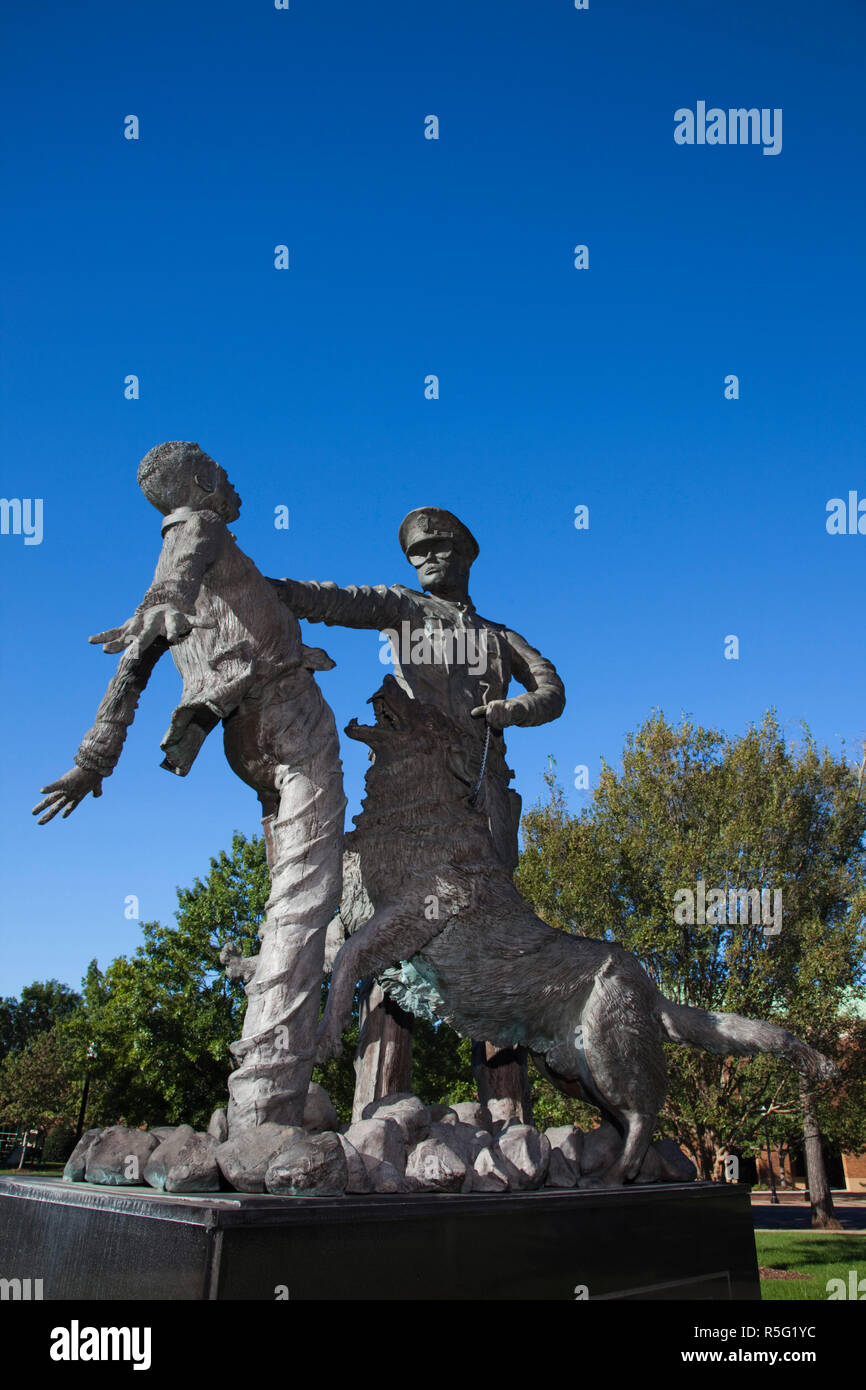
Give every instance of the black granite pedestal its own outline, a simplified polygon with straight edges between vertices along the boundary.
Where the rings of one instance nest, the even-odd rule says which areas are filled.
[[[521,1194],[347,1196],[342,1198],[300,1198],[228,1193],[205,1196],[168,1196],[147,1188],[105,1188],[35,1177],[0,1177],[0,1279],[40,1281],[45,1300],[532,1300],[617,1299],[706,1300],[761,1299],[748,1189],[742,1185],[691,1184],[580,1191],[546,1190]],[[7,1296],[16,1296],[17,1285],[6,1285]]]

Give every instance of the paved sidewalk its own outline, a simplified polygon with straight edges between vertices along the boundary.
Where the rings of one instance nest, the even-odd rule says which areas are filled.
[[[787,1230],[812,1232],[810,1206],[801,1193],[780,1195],[780,1205],[772,1205],[768,1193],[753,1194],[751,1200],[754,1229],[764,1231]],[[834,1193],[832,1193],[835,1213],[842,1226],[843,1232],[866,1232],[866,1199],[860,1194]]]

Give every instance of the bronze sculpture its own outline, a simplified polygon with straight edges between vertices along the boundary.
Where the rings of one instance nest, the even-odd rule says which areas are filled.
[[[138,476],[143,493],[163,515],[163,547],[152,584],[129,621],[89,639],[122,655],[91,729],[82,741],[72,770],[42,789],[48,795],[33,809],[43,825],[59,813],[67,817],[90,791],[96,797],[117,763],[140,696],[157,661],[169,649],[183,680],[183,695],[162,743],[165,769],[186,776],[207,734],[222,721],[227,760],[237,775],[255,790],[261,802],[271,888],[258,956],[243,964],[248,1002],[242,1038],[231,1047],[238,1066],[229,1081],[228,1131],[269,1123],[301,1124],[313,1067],[312,1040],[319,1009],[325,934],[340,899],[342,830],[345,804],[336,727],[312,673],[334,666],[324,652],[303,646],[298,623],[227,530],[240,512],[240,499],[223,470],[193,442],[171,442],[156,447],[143,458]]]
[[[206,736],[222,721],[227,761],[261,799],[271,889],[257,957],[223,956],[230,973],[245,978],[248,1003],[241,1041],[235,1043],[227,1123],[215,1116],[209,1135],[194,1135],[188,1126],[147,1140],[153,1150],[141,1181],[170,1190],[228,1182],[243,1191],[306,1192],[461,1190],[681,1179],[683,1158],[648,1151],[666,1083],[663,1040],[739,1055],[772,1051],[814,1078],[832,1074],[827,1060],[776,1025],[687,1008],[662,997],[633,956],[610,943],[553,930],[533,914],[512,883],[519,801],[511,791],[500,731],[511,724],[543,722],[560,714],[565,696],[555,668],[517,634],[477,615],[468,593],[468,574],[478,547],[467,528],[449,512],[427,507],[408,514],[399,532],[426,594],[398,586],[363,589],[264,579],[228,530],[241,504],[224,471],[194,443],[172,442],[149,451],[138,470],[141,489],[163,515],[163,548],[152,584],[130,620],[91,639],[121,659],[71,771],[50,786],[34,812],[43,823],[68,814],[114,770],[143,689],[159,657],[169,650],[183,679],[183,695],[162,742],[166,769],[186,776]],[[310,1084],[313,1064],[338,1053],[358,978],[376,974],[397,1004],[502,1049],[523,1048],[560,1090],[595,1103],[605,1122],[584,1144],[570,1133],[547,1141],[515,1114],[501,1131],[483,1103],[436,1119],[415,1096],[376,1102],[344,1136],[328,1099]],[[396,669],[373,698],[377,723],[346,729],[374,750],[363,811],[347,843],[349,871],[340,915],[353,931],[337,951],[325,1014],[316,1030],[327,932],[340,898],[344,798],[335,722],[312,676],[334,663],[300,641],[298,617],[385,630]],[[114,1126],[86,1136],[67,1166],[67,1177],[114,1184],[135,1134]],[[525,696],[507,698],[512,673],[528,688]]]

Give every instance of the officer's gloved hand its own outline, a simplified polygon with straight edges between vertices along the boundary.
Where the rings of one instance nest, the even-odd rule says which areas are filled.
[[[495,731],[500,731],[509,726],[521,722],[520,716],[522,709],[517,700],[495,700],[472,709],[471,714],[474,718],[484,716],[489,727]]]

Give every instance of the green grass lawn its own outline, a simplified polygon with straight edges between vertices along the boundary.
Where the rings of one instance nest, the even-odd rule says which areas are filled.
[[[766,1301],[828,1300],[827,1281],[833,1278],[843,1279],[847,1291],[850,1270],[856,1270],[858,1279],[866,1278],[866,1235],[813,1234],[806,1232],[756,1233],[756,1246],[759,1266],[774,1268],[802,1273],[803,1279],[761,1279],[761,1298]]]

